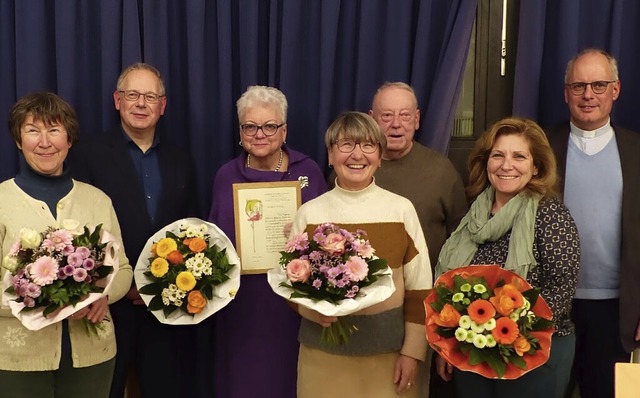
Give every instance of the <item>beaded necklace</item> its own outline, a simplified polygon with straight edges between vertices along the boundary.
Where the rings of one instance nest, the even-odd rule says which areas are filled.
[[[280,169],[282,165],[283,161],[283,151],[284,150],[280,149],[279,158],[278,162],[274,170],[274,172],[278,172]],[[250,157],[252,156],[248,152],[246,166],[247,168],[251,168],[250,163]]]

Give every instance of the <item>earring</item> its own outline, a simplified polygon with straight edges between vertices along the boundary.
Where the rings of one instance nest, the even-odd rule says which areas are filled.
[[[238,146],[242,146],[242,141],[241,138],[238,144],[240,145]]]
[[[329,168],[333,168],[333,166],[330,162],[328,165]]]

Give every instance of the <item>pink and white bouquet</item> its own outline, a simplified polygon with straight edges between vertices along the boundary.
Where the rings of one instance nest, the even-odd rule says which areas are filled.
[[[294,302],[317,311],[326,316],[345,316],[385,300],[396,290],[386,260],[375,257],[375,251],[366,238],[366,232],[361,230],[350,232],[330,222],[317,226],[311,241],[306,233],[295,235],[286,243],[285,250],[281,252],[280,266],[270,270],[268,274],[269,283],[276,293]],[[322,341],[330,345],[335,345],[347,343],[350,335],[357,330],[347,319],[339,318],[331,327],[323,329]]]
[[[117,268],[117,250],[112,249],[114,237],[102,229],[100,224],[90,231],[87,225],[80,229],[78,223],[72,220],[65,220],[62,228],[49,228],[42,232],[27,228],[21,229],[19,238],[3,261],[3,265],[9,272],[5,274],[5,293],[4,302],[8,301],[14,315],[29,329],[36,330],[65,318],[102,297]]]

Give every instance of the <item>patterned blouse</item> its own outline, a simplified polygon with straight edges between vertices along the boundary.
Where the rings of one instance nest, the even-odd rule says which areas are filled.
[[[574,221],[567,208],[558,199],[547,199],[539,203],[535,224],[535,235],[533,253],[538,264],[530,270],[526,279],[534,287],[541,288],[541,294],[552,310],[556,329],[555,335],[566,336],[574,332],[574,325],[570,318],[572,300],[576,289],[579,267],[580,249],[577,228]],[[480,245],[473,259],[471,264],[498,264],[504,267],[507,256],[511,230],[498,240]]]

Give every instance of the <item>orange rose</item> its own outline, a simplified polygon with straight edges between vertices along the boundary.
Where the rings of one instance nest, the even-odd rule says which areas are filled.
[[[507,284],[494,290],[494,296],[489,299],[490,301],[496,309],[498,313],[504,316],[508,316],[515,309],[522,307],[524,304],[524,298],[518,289],[512,284]]]
[[[174,265],[181,264],[184,260],[183,256],[178,250],[174,250],[168,254],[166,258],[170,264]]]
[[[189,241],[188,245],[189,249],[195,253],[197,253],[202,252],[208,248],[208,246],[205,240],[201,238],[193,238]]]
[[[207,302],[203,295],[202,295],[200,291],[194,290],[189,293],[187,299],[188,300],[187,309],[188,313],[193,314],[197,314],[201,312],[206,307]]]
[[[457,327],[461,314],[451,305],[447,303],[442,309],[439,314],[434,314],[434,322],[438,325],[442,327]]]
[[[527,353],[531,348],[531,346],[529,342],[525,336],[519,335],[513,344],[515,350],[518,356],[523,356],[523,354]]]
[[[157,247],[157,243],[153,243],[151,249],[151,253],[153,257],[156,257],[157,255],[156,249]]]

